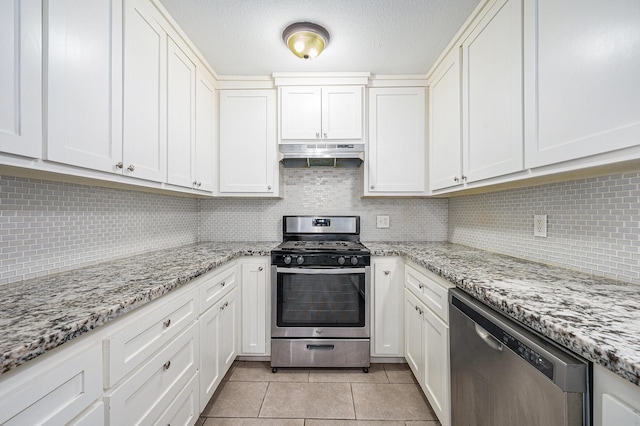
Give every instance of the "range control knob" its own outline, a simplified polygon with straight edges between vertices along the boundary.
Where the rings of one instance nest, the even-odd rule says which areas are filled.
[[[296,261],[297,261],[298,264],[302,264],[304,262],[304,258],[302,256],[298,256]]]
[[[340,256],[337,260],[338,264],[340,265],[344,265],[345,261],[345,258],[342,256]]]
[[[288,265],[289,264],[292,262],[292,258],[289,256],[285,256],[284,259],[284,263]]]
[[[358,258],[354,256],[350,259],[352,265],[357,265],[358,263]]]

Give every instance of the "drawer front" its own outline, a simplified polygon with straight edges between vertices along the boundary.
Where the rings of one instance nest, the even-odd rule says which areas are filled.
[[[232,264],[226,266],[220,271],[214,271],[210,273],[211,277],[205,277],[200,285],[200,313],[202,313],[212,306],[226,293],[237,286],[236,277],[236,262],[232,262]]]
[[[138,369],[123,382],[106,395],[104,399],[107,406],[107,423],[112,425],[135,424],[150,424],[156,421],[196,374],[199,364],[199,352],[198,325],[195,321],[191,326]]]
[[[93,405],[92,407],[69,423],[68,426],[89,426],[104,425],[105,421],[104,411],[105,409],[104,404],[101,400],[100,402]]]
[[[195,424],[199,416],[198,383],[199,375],[197,372],[191,379],[185,388],[182,389],[176,398],[158,420],[154,424],[165,425],[175,425],[186,426]]]
[[[405,280],[407,288],[414,292],[423,303],[437,315],[448,324],[448,289],[454,287],[454,285],[426,270],[419,270],[411,266],[407,265],[405,271]]]
[[[105,388],[111,388],[126,375],[178,334],[197,318],[197,287],[151,310],[143,312],[129,320],[128,325],[103,341],[105,356]]]
[[[32,371],[24,371],[25,375],[29,375],[29,379],[25,381],[18,375],[0,385],[0,425],[66,424],[77,416],[93,403],[100,398],[102,391],[102,363],[101,350],[98,340],[94,345],[71,356],[63,357],[64,361],[57,363],[51,363],[45,362],[48,368],[41,364]]]

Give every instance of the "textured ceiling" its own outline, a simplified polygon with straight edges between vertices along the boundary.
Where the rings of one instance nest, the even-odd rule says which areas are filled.
[[[374,74],[425,74],[475,7],[480,0],[220,0],[160,0],[219,75],[267,76],[275,72],[370,72]],[[281,37],[283,28],[296,21],[310,21],[324,26],[331,34],[331,43],[319,57],[311,61],[299,59],[288,51]]]

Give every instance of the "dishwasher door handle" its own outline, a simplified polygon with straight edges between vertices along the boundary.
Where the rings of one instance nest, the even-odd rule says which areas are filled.
[[[503,346],[501,342],[494,337],[486,330],[477,324],[475,324],[475,331],[478,336],[490,347],[496,351],[502,351]]]

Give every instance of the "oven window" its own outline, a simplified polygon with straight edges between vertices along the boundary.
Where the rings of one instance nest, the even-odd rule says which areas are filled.
[[[365,323],[365,273],[358,273],[342,275],[328,274],[297,274],[278,274],[277,325],[281,327],[316,327],[320,326],[343,327],[363,327]]]

